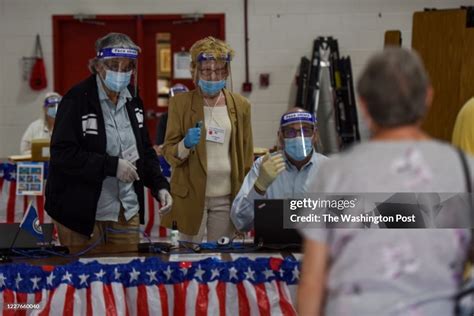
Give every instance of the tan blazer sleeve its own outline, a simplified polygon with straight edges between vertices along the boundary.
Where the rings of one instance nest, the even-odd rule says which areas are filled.
[[[253,137],[251,119],[251,107],[248,101],[246,99],[244,103],[245,107],[243,124],[244,130],[244,148],[243,146],[244,154],[244,159],[245,175],[249,172],[252,167],[254,161],[253,144]]]
[[[188,159],[186,158],[182,159],[178,158],[178,150],[179,144],[185,136],[183,133],[182,128],[183,117],[184,113],[180,110],[179,105],[180,104],[176,102],[176,98],[171,98],[170,103],[168,109],[168,120],[166,130],[165,138],[163,146],[163,154],[166,160],[172,167],[176,167],[184,163]]]

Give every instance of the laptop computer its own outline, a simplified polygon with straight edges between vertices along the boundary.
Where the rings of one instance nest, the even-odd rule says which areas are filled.
[[[393,228],[397,229],[404,228],[426,228],[425,222],[418,203],[417,202],[416,194],[410,193],[396,193],[381,203],[376,203],[376,208],[379,214],[383,216],[387,216],[395,218],[398,214],[404,218],[410,218],[414,215],[415,221],[402,221],[400,220],[391,222],[389,221],[383,223],[379,223],[379,227],[384,228]]]
[[[53,224],[42,224],[44,238],[43,242],[38,240],[28,232],[24,230],[20,230],[14,245],[13,246],[14,249],[23,249],[21,250],[35,249],[39,248],[45,245],[50,245],[52,240],[53,230]],[[16,224],[0,224],[0,230],[2,233],[0,237],[0,254],[7,254],[18,230],[19,224],[15,223]]]
[[[283,228],[284,200],[254,200],[254,227],[255,233],[254,242],[255,246],[263,246],[264,248],[281,249],[301,249],[302,238],[296,229],[287,229]]]

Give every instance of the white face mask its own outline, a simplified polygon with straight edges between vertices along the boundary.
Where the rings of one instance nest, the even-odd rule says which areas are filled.
[[[106,75],[104,80],[104,84],[106,85],[109,90],[116,92],[120,92],[128,86],[130,82],[131,78],[132,71],[124,72],[117,72],[109,70],[106,70]]]
[[[55,118],[56,116],[57,110],[57,106],[49,106],[47,109],[46,113],[48,117]]]
[[[312,137],[299,137],[295,138],[284,138],[284,150],[290,157],[296,161],[301,161],[305,159],[312,151]]]

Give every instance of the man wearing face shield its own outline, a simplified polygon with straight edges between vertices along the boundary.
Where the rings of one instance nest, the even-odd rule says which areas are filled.
[[[61,100],[61,96],[55,92],[51,92],[46,94],[43,103],[43,113],[42,117],[36,120],[29,125],[27,129],[24,133],[22,137],[20,148],[20,152],[23,154],[31,154],[31,144],[34,139],[50,139],[53,130],[56,113],[58,104]]]
[[[290,110],[281,117],[280,126],[278,133],[279,143],[283,151],[263,156],[255,161],[251,170],[247,175],[239,192],[232,205],[231,218],[236,228],[242,231],[248,231],[253,228],[254,212],[254,199],[279,199],[294,198],[308,192],[308,185],[317,175],[320,164],[328,158],[314,151],[313,145],[316,141],[316,121],[313,115],[299,107]]]
[[[165,213],[170,210],[172,202],[168,182],[161,172],[156,154],[150,142],[144,119],[142,102],[136,91],[136,83],[131,85],[132,74],[136,79],[136,64],[140,49],[128,36],[118,33],[111,33],[96,41],[96,57],[90,61],[91,76],[71,89],[64,97],[59,105],[54,132],[52,136],[50,169],[46,190],[46,200],[45,209],[57,224],[60,243],[67,246],[92,244],[100,238],[106,238],[102,242],[109,244],[139,243],[139,224],[144,222],[144,186],[150,188],[153,195],[161,204],[160,213]]]
[[[253,162],[253,148],[250,105],[245,98],[231,91],[231,69],[230,65],[234,52],[227,43],[211,37],[207,37],[195,43],[191,48],[191,69],[196,87],[193,91],[178,94],[170,100],[167,128],[163,150],[163,154],[172,167],[171,181],[171,192],[174,200],[172,212],[163,218],[163,224],[170,228],[175,220],[181,233],[180,240],[201,242],[207,229],[207,241],[214,241],[223,236],[233,237],[235,229],[230,219],[230,206]]]

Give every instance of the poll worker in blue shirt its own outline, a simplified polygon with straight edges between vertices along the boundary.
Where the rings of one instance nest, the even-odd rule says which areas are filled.
[[[326,157],[316,152],[313,146],[316,142],[317,136],[316,119],[311,113],[299,108],[293,108],[284,114],[281,118],[278,134],[279,144],[284,151],[266,155],[257,159],[254,163],[252,168],[246,176],[240,190],[233,203],[231,211],[231,218],[236,228],[240,231],[248,231],[253,228],[254,212],[254,199],[282,199],[295,197],[307,192],[309,182],[314,179],[321,163]]]

